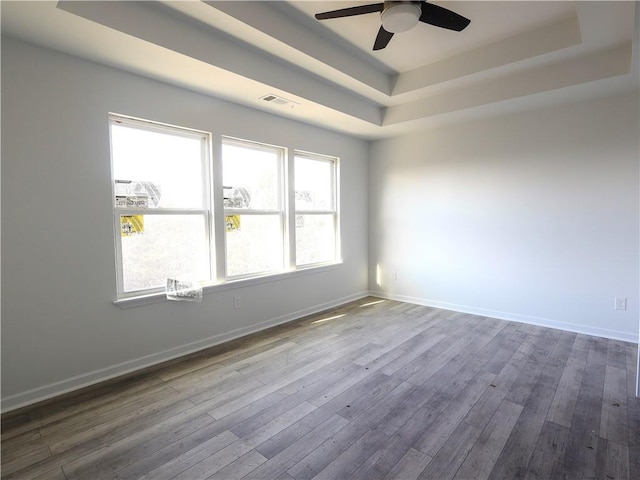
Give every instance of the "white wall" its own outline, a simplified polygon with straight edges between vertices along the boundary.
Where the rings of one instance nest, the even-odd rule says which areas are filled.
[[[638,339],[638,233],[639,213],[637,96],[630,95],[433,130],[367,144],[360,140],[263,113],[9,39],[2,38],[2,406],[6,410],[364,295],[369,288],[384,296],[463,311],[547,325],[633,341]],[[341,157],[342,240],[344,264],[334,269],[207,295],[202,304],[161,303],[124,310],[114,305],[115,281],[107,112],[114,112]],[[629,299],[627,311],[612,310],[615,295]],[[234,295],[242,296],[242,309],[233,310]],[[380,285],[376,285],[376,266],[380,266]]]
[[[370,287],[383,296],[483,315],[535,323],[636,342],[638,337],[638,244],[639,238],[638,95],[622,94],[616,97],[422,132],[403,137],[373,142],[370,154]],[[614,311],[614,297],[627,297],[627,311]],[[380,272],[380,285],[376,285],[376,266]]]
[[[3,37],[2,42],[2,378],[3,411],[151,363],[362,296],[368,291],[367,264],[367,144],[363,141],[201,95]],[[207,295],[201,304],[164,302],[125,310],[111,303],[116,297],[107,112],[114,112],[308,151],[341,157],[342,249],[344,264],[333,269]],[[234,311],[232,296],[240,295],[243,307]]]

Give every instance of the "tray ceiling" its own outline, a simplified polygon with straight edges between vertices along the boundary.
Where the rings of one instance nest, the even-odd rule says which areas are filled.
[[[396,34],[385,50],[371,51],[380,22],[379,13],[321,21],[314,19],[314,13],[374,2],[243,2],[194,1],[162,2],[60,2],[1,2],[3,34],[232,101],[365,138],[376,138],[404,133],[417,128],[550,104],[638,88],[636,3],[632,2],[505,2],[463,1],[433,2],[471,19],[471,25],[459,33],[420,23],[410,31]],[[261,100],[269,93],[292,101],[285,105]]]

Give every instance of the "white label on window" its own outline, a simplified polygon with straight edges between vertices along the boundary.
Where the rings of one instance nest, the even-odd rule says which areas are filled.
[[[183,301],[200,302],[202,301],[203,293],[202,287],[196,282],[187,281],[168,278],[166,288],[166,296],[168,300]]]

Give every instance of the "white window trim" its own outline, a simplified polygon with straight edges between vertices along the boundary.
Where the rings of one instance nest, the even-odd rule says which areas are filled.
[[[219,262],[224,264],[223,277],[226,283],[238,280],[249,279],[276,275],[290,270],[289,250],[287,245],[288,233],[287,229],[288,217],[288,204],[286,199],[288,168],[288,148],[227,136],[221,136],[221,148],[223,144],[253,149],[269,153],[280,152],[277,175],[279,189],[276,209],[230,208],[223,207],[223,215],[256,216],[278,216],[281,232],[283,262],[280,269],[259,271],[236,275],[229,275],[227,265],[226,231],[222,239],[224,246],[224,262]],[[221,175],[224,176],[222,152],[220,157]]]
[[[114,121],[139,127],[146,126],[151,130],[186,133],[193,132],[194,137],[206,139],[206,152],[203,161],[203,192],[205,209],[144,209],[116,208],[113,161],[111,165],[113,221],[116,263],[117,298],[112,302],[121,308],[129,308],[167,301],[165,287],[131,292],[122,292],[122,259],[120,229],[120,215],[142,214],[147,215],[204,215],[207,241],[209,246],[210,281],[202,282],[204,294],[218,293],[259,284],[280,281],[312,274],[318,274],[340,268],[344,265],[341,252],[339,158],[325,155],[221,135],[213,135],[206,131],[160,123],[121,114],[109,113],[109,133],[111,142],[111,125]],[[282,149],[283,160],[280,166],[280,177],[284,192],[279,196],[280,210],[225,209],[223,201],[214,201],[223,197],[222,146],[224,141],[259,147]],[[229,277],[226,276],[226,254],[225,215],[280,215],[283,232],[284,263],[282,270]],[[297,156],[334,162],[333,188],[335,210],[319,211],[295,210],[295,180],[294,163]],[[334,214],[335,224],[336,256],[334,261],[312,264],[296,265],[295,228],[295,218],[296,214]]]
[[[286,280],[296,278],[302,276],[319,274],[343,267],[343,261],[338,261],[334,263],[305,268],[300,267],[296,270],[266,275],[235,279],[215,284],[207,284],[203,285],[203,295],[212,294],[261,284]],[[166,297],[166,293],[163,291],[118,299],[113,301],[114,304],[124,309],[168,301]]]
[[[335,238],[335,259],[329,261],[304,264],[297,265],[295,257],[295,235],[292,235],[293,241],[293,269],[300,270],[316,268],[327,265],[342,264],[341,240],[340,199],[340,158],[338,157],[320,154],[299,150],[294,150],[292,158],[292,162],[297,157],[305,159],[328,162],[333,165],[332,186],[334,210],[308,210],[295,208],[295,198],[292,199],[293,203],[293,211],[294,223],[296,215],[333,215]],[[293,196],[295,196],[295,177],[292,181],[292,186]]]
[[[215,257],[212,253],[211,246],[213,241],[211,233],[213,224],[212,200],[210,176],[212,159],[211,154],[211,133],[184,127],[174,126],[128,116],[113,113],[109,113],[109,125],[110,151],[113,152],[111,129],[112,124],[120,124],[140,129],[146,129],[153,132],[168,133],[197,139],[203,142],[203,151],[201,161],[203,183],[202,187],[203,201],[203,209],[157,208],[140,209],[136,208],[117,207],[115,200],[115,179],[113,158],[111,158],[111,181],[116,270],[116,289],[117,301],[129,298],[138,298],[165,292],[165,285],[147,289],[124,292],[124,281],[122,245],[122,237],[120,233],[120,216],[125,215],[198,215],[204,218],[205,237],[209,247],[209,276],[211,280],[216,280]]]

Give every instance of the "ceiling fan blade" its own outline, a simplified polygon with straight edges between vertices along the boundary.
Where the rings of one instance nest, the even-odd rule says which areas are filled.
[[[381,26],[378,33],[374,43],[373,50],[379,50],[383,49],[387,46],[394,34],[387,31]]]
[[[469,25],[470,20],[452,11],[436,5],[426,2],[421,2],[422,13],[418,21],[447,29],[457,31],[461,31]]]
[[[378,3],[376,4],[362,5],[321,13],[316,14],[315,17],[318,20],[323,20],[328,19],[345,17],[365,14],[383,11],[384,7],[384,3]]]

